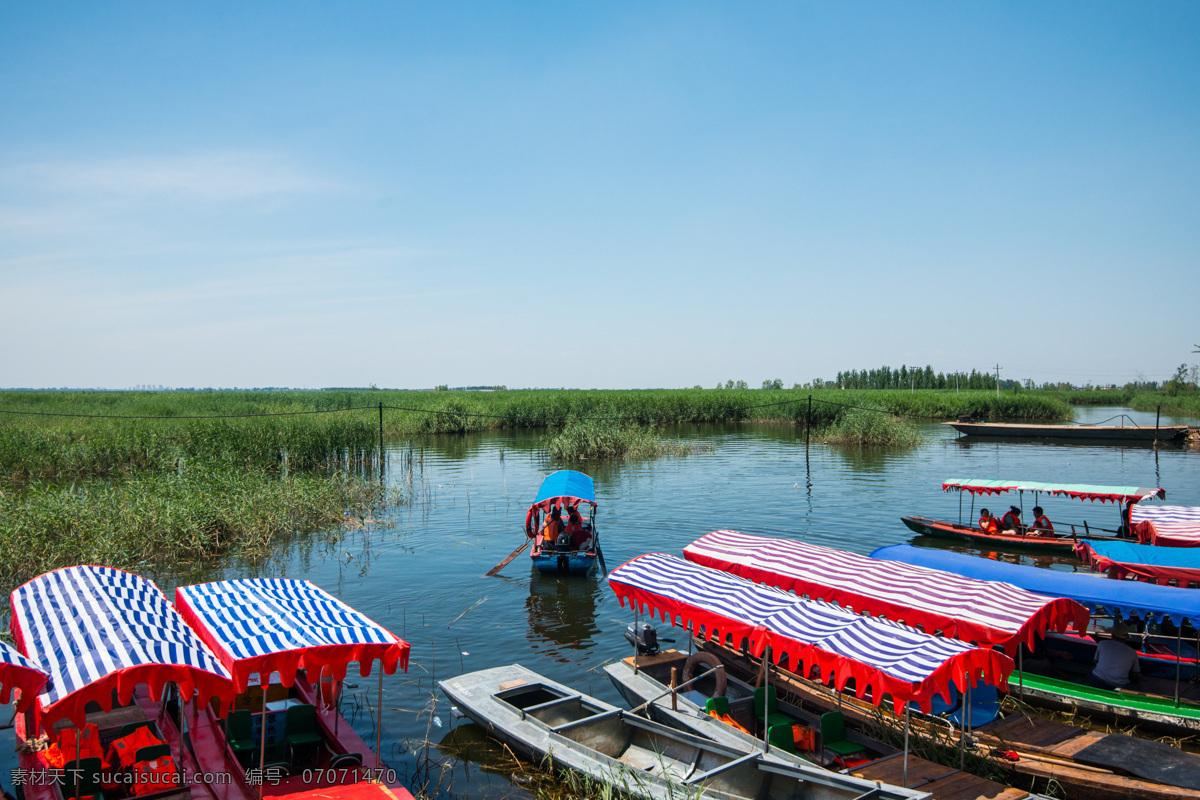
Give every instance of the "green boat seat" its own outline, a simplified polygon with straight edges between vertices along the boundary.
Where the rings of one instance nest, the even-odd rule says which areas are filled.
[[[138,749],[135,755],[135,761],[139,762],[150,761],[163,756],[171,756],[170,746],[165,743],[146,746]]]
[[[136,730],[143,727],[148,728],[150,732],[158,736],[158,732],[153,720],[143,720],[145,721],[127,723],[121,727],[118,738],[122,738],[131,734]]]
[[[248,767],[252,765],[257,747],[252,735],[252,712],[246,709],[232,711],[225,719],[226,739],[237,760],[244,766]]]
[[[845,739],[844,718],[840,711],[831,711],[820,716],[820,734],[822,751],[829,751],[842,758],[860,753],[866,750],[863,746]]]
[[[786,724],[790,726],[793,722],[791,717],[778,711],[778,703],[775,688],[770,685],[754,689],[754,706],[756,717],[764,723],[764,727],[768,730],[773,726]]]
[[[705,712],[709,714],[715,713],[718,716],[728,715],[730,712],[730,707],[728,698],[724,696],[708,698],[705,704]]]
[[[796,754],[793,726],[791,722],[784,724],[777,724],[772,726],[768,729],[767,738],[768,744],[773,748],[778,748],[792,754]]]
[[[359,753],[343,753],[331,756],[330,761],[330,768],[335,770],[355,768],[361,766],[362,762],[362,755]]]
[[[286,743],[292,755],[292,765],[315,763],[323,741],[315,706],[308,704],[288,706],[286,717]]]
[[[69,761],[64,765],[63,776],[65,782],[62,787],[64,797],[72,798],[79,797],[92,797],[96,800],[104,800],[101,782],[102,762],[100,758],[92,757]]]

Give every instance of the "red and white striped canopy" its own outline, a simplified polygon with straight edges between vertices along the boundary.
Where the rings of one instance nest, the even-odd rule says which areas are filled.
[[[890,561],[880,561],[842,550],[790,540],[752,535],[720,529],[701,538],[684,548],[685,559],[762,583],[893,620],[958,639],[1003,647],[1012,653],[1020,641],[1032,647],[1037,636],[1044,636],[1047,630],[1064,631],[1071,625],[1083,633],[1089,621],[1088,609],[1073,600],[1043,596],[1005,583],[968,578],[943,571]]]
[[[1135,505],[1131,510],[1131,527],[1142,543],[1175,547],[1200,547],[1200,507],[1174,506],[1147,506]]]
[[[827,603],[799,599],[789,593],[663,554],[647,554],[625,564],[610,574],[608,581],[621,602],[658,613],[663,620],[717,640],[723,643],[731,636],[735,647],[747,638],[753,655],[761,655],[768,646],[776,663],[786,656],[791,670],[807,675],[814,666],[819,670],[820,679],[841,691],[852,678],[857,696],[881,705],[885,695],[890,695],[897,714],[911,701],[928,712],[935,694],[949,700],[951,682],[962,692],[968,682],[999,685],[1014,669],[1013,660],[999,652],[924,633],[892,621],[861,616]]]

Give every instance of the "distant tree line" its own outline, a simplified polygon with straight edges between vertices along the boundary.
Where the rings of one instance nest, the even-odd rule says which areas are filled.
[[[935,374],[932,367],[928,365],[923,368],[903,365],[898,369],[885,366],[873,369],[838,372],[834,386],[847,389],[950,389],[977,390],[996,389],[997,384],[995,375],[980,371],[945,373],[939,372]]]

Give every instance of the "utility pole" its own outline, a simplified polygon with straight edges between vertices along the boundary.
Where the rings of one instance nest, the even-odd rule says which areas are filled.
[[[998,399],[1000,394],[999,373],[1000,365],[997,363],[995,368],[996,370],[997,392]]]

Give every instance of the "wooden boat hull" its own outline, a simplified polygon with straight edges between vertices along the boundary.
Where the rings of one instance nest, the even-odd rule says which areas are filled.
[[[1111,691],[1049,677],[1014,672],[1009,680],[1008,692],[1029,704],[1060,710],[1078,712],[1091,718],[1114,721],[1120,724],[1141,726],[1178,737],[1193,736],[1200,732],[1200,707],[1183,701],[1177,709],[1172,699],[1130,692]]]
[[[1185,437],[1190,429],[1185,425],[1148,428],[1113,426],[1059,425],[1031,424],[945,422],[941,424],[951,427],[964,434],[974,436],[1025,438],[1083,439],[1105,441],[1169,441]]]
[[[1164,760],[1169,757],[1182,763],[1182,769],[1194,774],[1200,757],[1158,742],[1082,729],[1024,714],[1009,714],[1006,718],[970,731],[970,736],[985,752],[1010,751],[1018,754],[1018,761],[996,763],[1015,772],[1023,785],[1033,778],[1042,783],[1057,782],[1070,800],[1127,800],[1134,797],[1161,800],[1195,799],[1200,786],[1191,787],[1150,780],[1127,774],[1127,767],[1109,767],[1102,761],[1083,762],[1076,759],[1076,754],[1110,741],[1116,744],[1150,748]],[[826,687],[816,685],[787,670],[772,668],[772,681],[783,691],[791,694],[806,707],[821,712],[837,708],[842,711],[848,727],[878,725],[881,719],[878,711],[868,702],[846,694],[836,696]],[[717,656],[732,674],[749,679],[759,671],[758,660],[710,642],[702,645],[704,650]],[[913,718],[914,729],[931,732],[930,724]],[[889,724],[898,725],[899,719],[891,719]]]
[[[938,520],[934,520],[919,516],[901,517],[903,523],[915,533],[970,542],[985,548],[1023,549],[1028,551],[1073,554],[1074,539],[1066,538],[1055,538],[984,533],[981,529]]]
[[[628,713],[515,665],[466,674],[439,683],[441,690],[464,714],[523,757],[537,761],[550,760],[554,768],[572,770],[593,781],[632,796],[666,800],[700,796],[720,798],[785,797],[795,800],[849,800],[865,796],[891,800],[915,800],[928,794],[910,792],[810,766],[798,765],[686,733]]]

